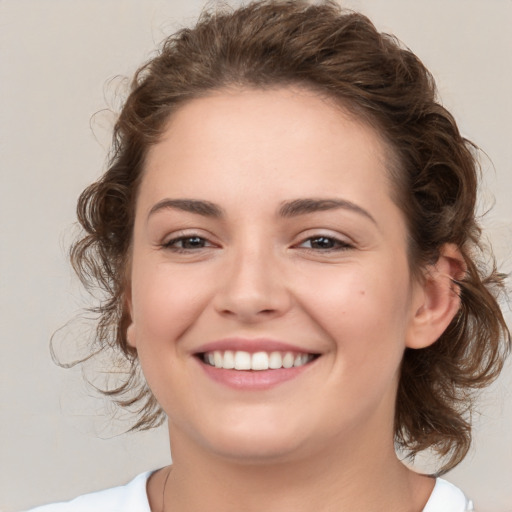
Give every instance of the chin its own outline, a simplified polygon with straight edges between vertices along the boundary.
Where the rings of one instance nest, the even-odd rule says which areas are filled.
[[[256,439],[235,440],[231,439],[226,443],[212,447],[215,451],[216,455],[235,461],[241,464],[252,465],[258,465],[275,464],[279,462],[284,462],[296,458],[300,449],[288,440],[284,443],[279,439],[274,439],[270,440],[258,438]]]
[[[263,464],[289,460],[297,456],[302,450],[304,444],[303,434],[294,429],[289,429],[268,425],[239,425],[209,433],[203,432],[203,445],[218,456],[247,464]]]

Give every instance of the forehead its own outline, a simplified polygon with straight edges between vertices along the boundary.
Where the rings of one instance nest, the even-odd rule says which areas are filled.
[[[293,188],[293,182],[309,183],[310,187],[322,189],[330,181],[338,181],[343,178],[377,181],[388,189],[388,147],[378,132],[350,113],[335,101],[304,88],[281,88],[268,90],[241,89],[217,91],[205,97],[195,99],[181,106],[170,118],[159,142],[151,148],[147,156],[145,168],[146,174],[156,176],[180,186],[204,184],[205,179],[219,183],[251,176],[254,182],[265,180],[268,185],[281,181]]]

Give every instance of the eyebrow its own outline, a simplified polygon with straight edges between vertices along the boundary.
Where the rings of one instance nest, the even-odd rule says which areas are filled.
[[[208,217],[219,218],[223,216],[223,210],[217,205],[209,201],[190,199],[171,199],[167,198],[160,201],[153,206],[149,212],[148,217],[158,211],[166,209],[176,209]]]
[[[307,198],[303,199],[299,199],[283,203],[279,210],[279,215],[286,218],[322,211],[337,209],[346,209],[361,215],[367,218],[377,225],[377,223],[373,216],[366,210],[352,202],[346,200],[334,198],[332,199],[324,199]]]
[[[278,211],[279,216],[285,218],[290,218],[317,212],[338,209],[345,209],[364,216],[377,225],[377,222],[369,212],[356,204],[346,200],[334,198],[321,199],[311,198],[305,198],[284,202],[280,207]],[[224,217],[224,212],[221,207],[209,201],[192,199],[173,199],[167,198],[160,201],[153,206],[149,212],[148,217],[159,211],[167,209],[175,209],[207,217],[220,218]]]

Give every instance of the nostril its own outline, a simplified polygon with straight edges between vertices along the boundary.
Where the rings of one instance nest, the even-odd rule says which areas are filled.
[[[265,283],[252,286],[237,286],[237,283],[230,281],[228,286],[222,288],[216,294],[213,305],[217,312],[227,318],[239,317],[242,321],[253,322],[264,319],[266,320],[284,314],[289,310],[292,303],[291,299],[287,291],[281,286],[279,286],[274,282],[275,289],[268,289],[268,283],[264,286]]]
[[[235,308],[231,309],[226,308],[226,309],[221,310],[221,313],[225,315],[232,315],[230,316],[237,315],[252,315],[253,313],[251,312],[245,311],[235,310]],[[276,309],[272,309],[268,309],[256,310],[254,313],[256,316],[258,315],[262,315],[269,316],[274,314],[278,311]]]

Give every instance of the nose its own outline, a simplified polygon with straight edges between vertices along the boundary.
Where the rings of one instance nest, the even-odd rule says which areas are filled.
[[[219,277],[219,284],[214,302],[215,309],[221,315],[232,318],[244,323],[256,323],[284,315],[290,309],[292,302],[291,297],[284,274],[276,256],[271,254],[271,251],[266,251],[255,249],[234,252],[224,266],[223,271]]]

